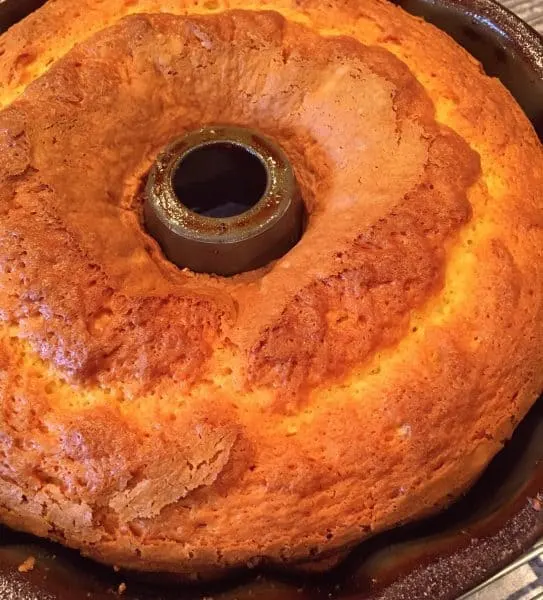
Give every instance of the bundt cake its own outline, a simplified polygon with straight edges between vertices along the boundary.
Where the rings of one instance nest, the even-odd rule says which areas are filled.
[[[376,533],[438,511],[465,491],[504,444],[543,389],[543,151],[532,126],[505,88],[447,35],[385,0],[51,0],[0,38],[0,523],[55,540],[99,561],[130,569],[204,575],[247,564],[299,564],[332,558]],[[141,219],[146,178],[158,154],[172,139],[214,122],[251,127],[275,141],[289,157],[307,213],[306,231],[290,252],[261,268],[229,277],[184,270],[169,262]]]

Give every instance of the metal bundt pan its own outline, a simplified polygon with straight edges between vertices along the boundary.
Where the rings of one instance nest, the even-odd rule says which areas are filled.
[[[449,510],[430,520],[396,529],[361,545],[336,569],[325,575],[296,576],[273,572],[242,572],[219,584],[189,588],[146,583],[81,558],[77,553],[47,542],[0,528],[0,600],[106,600],[118,592],[120,583],[127,584],[122,598],[129,600],[194,600],[206,597],[216,600],[307,600],[311,599],[392,600],[453,600],[490,577],[523,553],[543,536],[543,511],[536,497],[543,492],[543,396],[516,431],[512,440],[494,461],[471,491]],[[543,139],[543,40],[535,31],[491,0],[398,0],[410,12],[424,17],[449,33],[483,63],[488,73],[499,77],[515,96]],[[0,32],[43,4],[43,0],[0,0]],[[29,555],[37,558],[34,570],[24,575],[16,569]]]

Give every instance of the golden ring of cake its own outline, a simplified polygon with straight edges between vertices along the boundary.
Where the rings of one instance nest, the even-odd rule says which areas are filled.
[[[57,540],[99,561],[131,569],[203,575],[247,564],[298,564],[332,558],[370,536],[442,509],[467,489],[504,444],[543,388],[543,149],[527,119],[505,88],[445,34],[385,1],[185,0],[52,0],[0,37],[0,521],[9,527]],[[141,209],[146,177],[157,155],[173,139],[212,122],[252,127],[280,144],[292,164],[308,214],[307,228],[299,243],[283,257],[261,269],[229,278],[191,272],[169,263],[142,224]]]

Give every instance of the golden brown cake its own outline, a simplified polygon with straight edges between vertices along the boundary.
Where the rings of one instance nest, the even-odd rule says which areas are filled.
[[[504,444],[543,388],[543,153],[532,126],[503,86],[445,34],[385,1],[253,0],[53,0],[0,38],[0,519],[8,526],[60,541],[100,561],[138,570],[205,573],[262,561],[292,564],[331,556],[376,533],[439,510],[465,491]],[[141,198],[147,172],[161,148],[184,132],[215,122],[250,126],[279,142],[293,165],[309,215],[307,230],[298,244],[282,258],[260,270],[228,278],[193,273],[170,264],[141,224]]]

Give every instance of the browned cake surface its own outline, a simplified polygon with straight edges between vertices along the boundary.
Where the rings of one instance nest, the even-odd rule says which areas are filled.
[[[400,523],[440,509],[468,487],[503,444],[543,387],[543,153],[534,131],[505,89],[447,36],[385,2],[241,2],[54,0],[0,38],[0,333],[0,520],[11,526],[56,539],[102,561],[144,570],[205,571],[258,561],[289,562],[325,555]],[[140,223],[142,182],[159,149],[182,132],[215,122],[254,126],[280,143],[292,162],[310,215],[307,231],[295,249],[265,269],[229,279],[193,274],[170,265]]]

